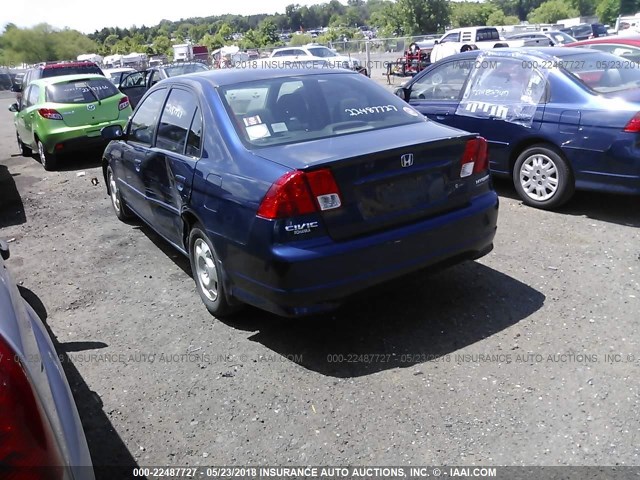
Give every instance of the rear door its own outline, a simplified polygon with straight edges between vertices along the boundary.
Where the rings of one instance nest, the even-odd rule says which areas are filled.
[[[20,110],[17,115],[16,120],[16,129],[22,141],[26,144],[32,147],[36,147],[33,132],[33,124],[35,115],[37,115],[37,109],[40,90],[40,86],[31,84],[25,91],[24,95],[19,102]]]
[[[200,155],[203,122],[201,109],[196,96],[193,92],[181,87],[174,87],[170,92],[162,111],[158,126],[155,145],[140,172],[150,206],[153,226],[163,236],[177,245],[181,245],[183,226],[181,215],[184,205],[189,201],[195,167]]]
[[[473,65],[474,59],[448,61],[431,69],[416,79],[411,85],[409,93],[409,103],[417,109],[420,113],[437,122],[452,126],[456,126],[455,114],[466,82]]]
[[[115,160],[115,165],[114,169],[127,203],[138,215],[148,222],[152,222],[151,208],[147,199],[148,195],[143,178],[143,172],[149,162],[153,162],[156,155],[154,146],[157,126],[167,94],[167,89],[158,89],[145,98],[143,102],[134,113],[128,125],[126,142],[121,142],[122,150],[120,158]]]
[[[124,76],[118,90],[128,96],[132,108],[135,108],[148,89],[147,79],[148,71],[141,72],[135,72]]]

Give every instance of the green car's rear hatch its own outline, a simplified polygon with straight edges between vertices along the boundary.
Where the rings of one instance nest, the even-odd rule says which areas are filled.
[[[46,95],[46,102],[53,108],[61,115],[64,122],[68,127],[76,127],[84,125],[92,125],[117,120],[122,109],[128,107],[128,101],[107,78],[89,78],[87,79],[76,79],[65,82],[59,82],[47,86]]]

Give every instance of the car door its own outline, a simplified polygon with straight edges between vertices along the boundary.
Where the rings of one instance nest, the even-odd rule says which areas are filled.
[[[458,60],[446,61],[442,64],[428,70],[423,74],[418,76],[410,85],[408,90],[409,98],[409,103],[425,116],[437,122],[453,126],[459,122],[455,115],[466,82],[474,63],[474,59],[462,59]]]
[[[456,127],[479,134],[487,139],[489,146],[491,169],[496,172],[506,173],[510,172],[509,161],[513,146],[528,138],[533,138],[541,127],[544,113],[545,104],[549,91],[546,71],[534,68],[536,62],[510,57],[494,57],[488,56],[472,70],[456,112]]]
[[[128,97],[132,108],[135,108],[148,89],[148,85],[147,81],[148,71],[143,71],[141,72],[137,72],[131,73],[123,77],[119,87],[119,90]]]
[[[151,210],[153,227],[164,237],[176,245],[181,245],[183,231],[182,214],[183,206],[188,203],[190,197],[195,166],[200,156],[200,144],[202,136],[202,111],[198,103],[197,96],[185,87],[174,87],[170,91],[159,121],[155,145],[152,154],[142,166],[141,173]]]
[[[121,154],[119,159],[112,160],[112,167],[121,186],[120,190],[127,204],[142,218],[150,224],[152,220],[151,208],[148,201],[146,188],[143,179],[144,166],[155,157],[155,152],[153,148],[158,120],[161,114],[167,94],[167,89],[161,88],[150,93],[143,101],[134,113],[129,122],[127,128],[126,141],[121,142]]]
[[[36,147],[33,131],[34,120],[37,113],[38,102],[40,91],[40,86],[32,84],[25,91],[19,105],[20,110],[16,119],[16,128],[22,142],[35,149]]]

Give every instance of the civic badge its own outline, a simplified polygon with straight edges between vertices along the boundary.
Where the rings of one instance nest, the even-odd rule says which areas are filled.
[[[94,111],[96,107],[95,106],[94,104],[88,104],[87,106],[87,110],[90,111]]]
[[[400,159],[401,161],[401,165],[404,169],[404,167],[409,167],[413,165],[413,156],[412,152],[407,154],[403,154]]]

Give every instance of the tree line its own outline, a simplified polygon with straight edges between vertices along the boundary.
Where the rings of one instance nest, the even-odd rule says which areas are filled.
[[[81,53],[122,54],[137,52],[152,55],[172,55],[172,45],[189,40],[193,43],[205,45],[211,50],[233,43],[243,48],[256,48],[282,45],[282,32],[305,32],[323,27],[331,27],[314,40],[321,44],[338,40],[363,38],[363,27],[376,27],[378,36],[384,38],[444,32],[445,28],[479,25],[513,25],[527,19],[530,23],[554,23],[561,19],[596,14],[603,23],[612,24],[619,14],[633,14],[640,9],[640,0],[489,0],[484,2],[437,0],[348,0],[346,5],[337,0],[305,7],[294,3],[287,6],[284,13],[271,15],[223,15],[182,19],[178,21],[162,20],[157,26],[107,27],[88,35],[69,29],[58,30],[44,23],[31,28],[21,28],[9,23],[0,37],[0,65],[4,65],[75,58]],[[308,41],[309,37],[304,35],[299,38],[294,35],[292,41]]]

